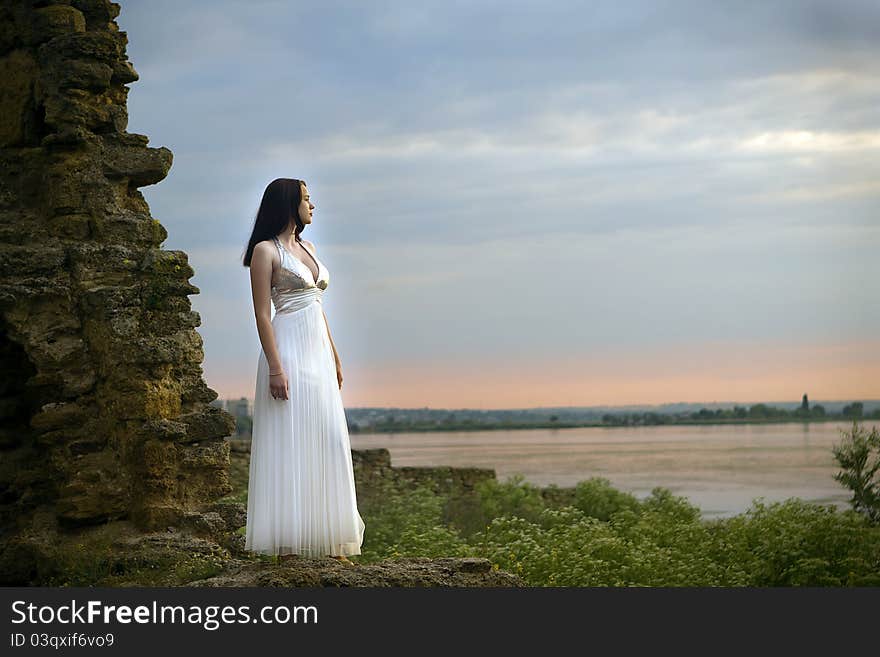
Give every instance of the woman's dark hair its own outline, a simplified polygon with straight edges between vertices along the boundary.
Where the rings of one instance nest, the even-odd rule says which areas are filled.
[[[290,222],[291,218],[295,219],[294,240],[301,241],[299,234],[304,230],[304,225],[299,215],[299,208],[302,198],[302,185],[306,185],[305,181],[287,178],[277,178],[266,187],[255,219],[253,228],[243,260],[243,265],[249,268],[255,244],[274,237],[286,229]]]

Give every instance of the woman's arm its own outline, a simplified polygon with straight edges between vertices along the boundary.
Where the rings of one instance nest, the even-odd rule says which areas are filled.
[[[269,365],[269,373],[275,373],[282,371],[281,362],[275,339],[274,332],[271,322],[271,284],[273,251],[266,242],[261,242],[254,246],[250,267],[250,271],[253,301],[257,329],[261,343]]]

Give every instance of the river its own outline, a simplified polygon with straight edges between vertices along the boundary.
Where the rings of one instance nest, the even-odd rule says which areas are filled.
[[[704,518],[727,517],[744,512],[756,497],[762,496],[767,503],[792,497],[848,509],[849,491],[831,477],[839,470],[830,447],[842,440],[841,430],[849,431],[853,423],[808,423],[582,428],[374,434],[351,434],[351,444],[354,449],[384,447],[390,451],[393,466],[446,466],[494,468],[499,481],[519,472],[532,484],[569,486],[593,476],[605,477],[617,488],[644,498],[654,486],[663,486],[700,508]],[[863,422],[867,430],[879,423]]]

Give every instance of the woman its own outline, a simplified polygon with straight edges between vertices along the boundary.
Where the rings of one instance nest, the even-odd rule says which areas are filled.
[[[256,552],[277,555],[330,556],[350,565],[347,556],[360,554],[365,525],[358,511],[348,429],[341,396],[341,365],[322,306],[322,296],[329,283],[329,271],[317,258],[315,245],[299,236],[307,224],[311,224],[313,208],[305,181],[280,178],[269,184],[263,195],[243,263],[250,268],[255,317],[262,348],[258,361],[253,421],[245,549]],[[270,319],[270,297],[275,308],[275,317]]]

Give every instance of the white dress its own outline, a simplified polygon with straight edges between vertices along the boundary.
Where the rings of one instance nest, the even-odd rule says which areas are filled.
[[[281,258],[281,267],[273,275],[271,294],[275,312],[272,324],[283,369],[288,378],[289,390],[288,400],[273,398],[269,388],[269,365],[261,347],[257,369],[248,491],[248,504],[245,549],[264,554],[297,554],[314,557],[360,554],[365,526],[357,507],[349,434],[336,372],[335,360],[321,301],[329,280],[329,272],[309,250],[319,272],[317,281],[304,263],[286,251],[277,238],[273,238]]]

